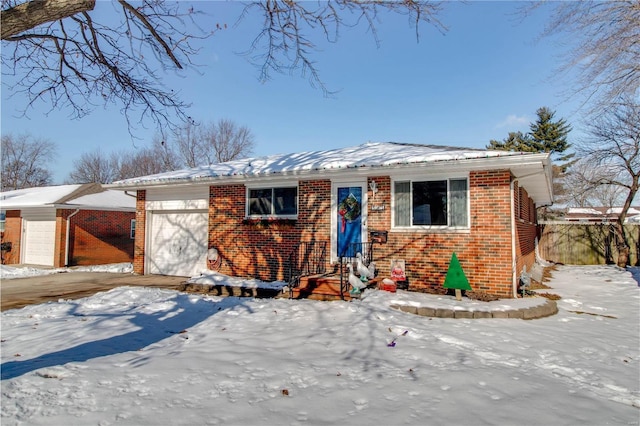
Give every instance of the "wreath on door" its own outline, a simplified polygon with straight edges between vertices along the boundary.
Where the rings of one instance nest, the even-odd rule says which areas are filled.
[[[341,217],[341,233],[345,233],[346,225],[347,221],[351,222],[359,217],[361,213],[361,208],[360,204],[355,196],[351,193],[341,201],[338,206],[338,212]]]

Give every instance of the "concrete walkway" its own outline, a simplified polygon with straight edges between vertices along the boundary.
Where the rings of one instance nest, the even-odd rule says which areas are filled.
[[[141,275],[94,272],[68,272],[32,277],[1,280],[0,287],[1,311],[62,299],[76,299],[86,297],[102,291],[107,291],[120,286],[132,286],[151,287],[178,290],[181,284],[186,281],[188,277],[183,277],[152,275]]]

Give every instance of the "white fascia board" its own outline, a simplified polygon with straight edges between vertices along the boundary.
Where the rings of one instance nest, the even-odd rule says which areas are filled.
[[[136,208],[112,206],[92,206],[84,205],[62,204],[53,205],[56,209],[77,210],[75,209],[82,210],[109,211],[135,212],[136,212]]]

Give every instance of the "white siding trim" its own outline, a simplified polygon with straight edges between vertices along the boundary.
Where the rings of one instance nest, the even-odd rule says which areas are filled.
[[[185,186],[174,188],[150,189],[146,192],[145,210],[199,210],[208,209],[209,203],[209,186],[195,186],[191,187]]]

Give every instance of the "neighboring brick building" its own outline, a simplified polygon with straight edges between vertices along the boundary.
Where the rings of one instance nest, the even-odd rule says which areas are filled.
[[[440,293],[451,255],[455,252],[474,290],[505,297],[515,297],[518,277],[524,266],[531,267],[535,259],[536,207],[552,203],[550,155],[530,154],[399,143],[368,143],[357,147],[240,160],[187,170],[125,180],[108,186],[113,189],[137,190],[137,223],[134,269],[137,273],[193,276],[206,267],[208,249],[215,248],[222,258],[220,272],[235,276],[254,277],[269,281],[287,279],[287,263],[291,252],[302,242],[326,242],[325,270],[332,271],[346,243],[367,241],[373,238],[372,232],[386,237],[386,241],[375,245],[374,259],[382,275],[388,275],[392,259],[404,259],[411,289]]]
[[[77,184],[24,189],[0,193],[0,207],[4,219],[2,235],[2,264],[29,264],[58,267],[81,265],[92,265],[127,262],[133,262],[135,218],[135,197],[129,196],[121,191],[105,190],[98,184]]]

